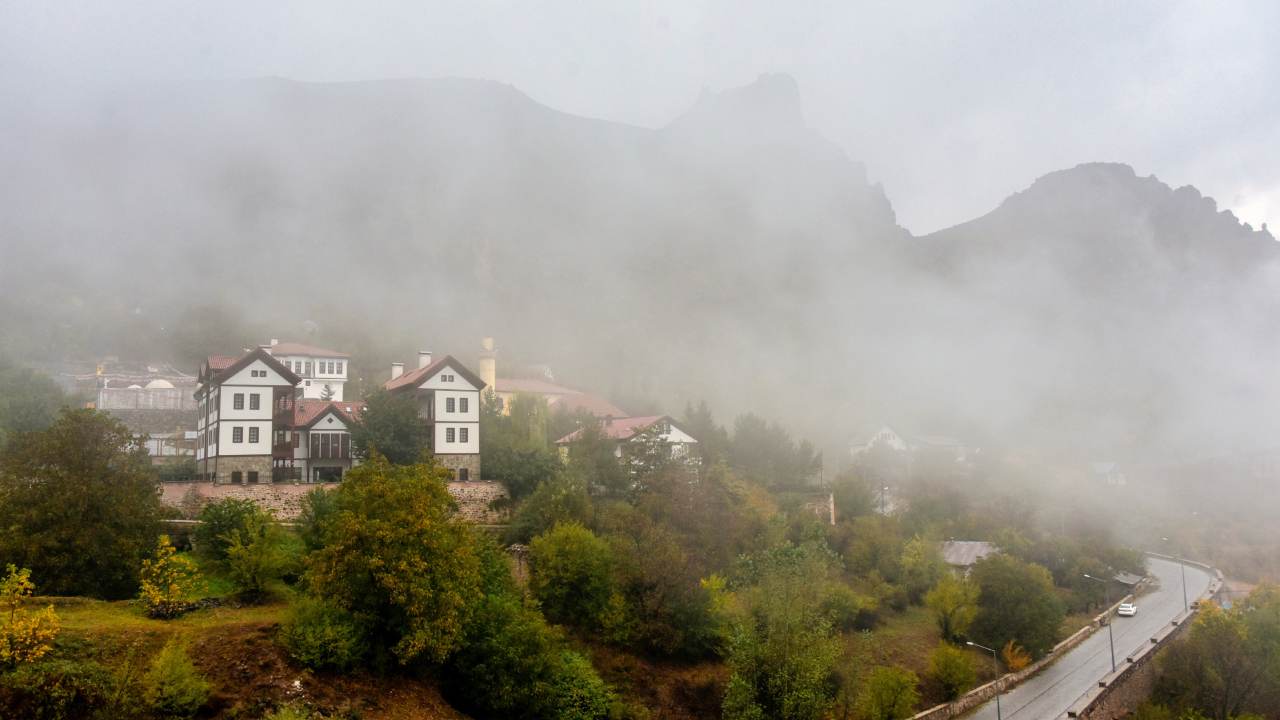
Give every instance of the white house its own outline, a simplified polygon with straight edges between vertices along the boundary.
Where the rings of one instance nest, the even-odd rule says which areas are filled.
[[[281,438],[280,433],[292,426],[295,388],[302,379],[262,347],[238,356],[212,356],[201,365],[195,397],[197,404],[197,439],[195,456],[201,478],[215,482],[254,483],[271,481],[274,468],[291,464],[293,452],[290,446],[275,443]]]
[[[450,355],[435,360],[430,351],[419,351],[417,368],[405,373],[403,363],[393,363],[390,380],[384,386],[392,393],[415,393],[419,406],[419,415],[428,427],[430,449],[437,461],[454,471],[456,479],[464,481],[480,479],[480,393],[487,385],[482,379]]]
[[[302,398],[340,401],[344,400],[344,386],[348,378],[349,355],[342,352],[298,343],[282,342],[272,338],[270,345],[263,348],[301,379],[299,386]]]
[[[279,474],[288,475],[289,479],[313,483],[340,481],[345,472],[358,463],[353,460],[350,431],[353,424],[357,422],[365,406],[363,402],[332,401],[309,399],[297,399],[295,405],[291,429],[282,430],[278,440],[292,447],[292,472]]]
[[[643,416],[614,419],[606,418],[600,422],[604,436],[615,442],[614,454],[619,460],[639,454],[644,444],[657,443],[666,448],[671,459],[693,461],[697,456],[691,451],[698,440],[681,428],[668,416]],[[561,450],[562,456],[567,456],[573,444],[583,436],[585,429],[580,428],[556,441]]]

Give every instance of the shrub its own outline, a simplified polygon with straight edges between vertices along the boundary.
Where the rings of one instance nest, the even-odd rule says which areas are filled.
[[[933,589],[925,595],[925,604],[933,614],[943,639],[950,642],[956,642],[966,635],[977,613],[978,587],[966,580],[949,575],[944,575]]]
[[[216,561],[227,560],[227,551],[232,535],[243,531],[247,519],[261,511],[253,501],[239,498],[225,498],[206,505],[201,511],[199,517],[201,522],[194,534],[195,551],[203,558]]]
[[[897,667],[882,667],[873,670],[863,691],[860,702],[863,715],[867,720],[898,720],[909,717],[919,700],[917,676],[913,672]]]
[[[319,486],[311,490],[304,496],[297,521],[299,529],[299,534],[303,545],[307,551],[312,551],[324,546],[323,529],[336,509],[336,493]]]
[[[95,663],[63,660],[47,660],[24,665],[11,672],[0,674],[0,717],[30,720],[65,720],[93,717],[97,712],[111,717],[133,717],[137,714],[126,709],[114,714],[102,713],[113,705],[112,699],[117,694],[115,679],[107,669]]]
[[[560,523],[573,521],[586,522],[590,507],[586,486],[580,475],[567,471],[559,473],[541,484],[520,505],[514,515],[506,538],[511,542],[528,543],[534,536],[544,533]]]
[[[265,720],[309,720],[314,717],[313,713],[304,707],[293,704],[289,704],[277,708],[262,719]]]
[[[1036,659],[1050,650],[1056,641],[1066,612],[1046,568],[1004,555],[995,555],[979,561],[972,570],[972,578],[979,588],[978,611],[971,628],[974,638],[990,647],[999,647],[1012,640],[1023,646]]]
[[[1001,657],[1008,670],[1012,672],[1017,672],[1024,669],[1032,663],[1032,657],[1028,652],[1014,641],[1010,640],[1005,644],[1001,650]]]
[[[183,642],[174,637],[165,645],[153,660],[143,680],[144,699],[154,712],[164,718],[190,718],[207,700],[210,693],[209,683],[200,675],[188,655]]]
[[[932,653],[930,659],[930,675],[942,688],[947,700],[955,699],[974,685],[977,676],[971,656],[963,650],[943,641]]]
[[[59,620],[51,605],[41,610],[29,611],[22,608],[23,602],[34,594],[34,585],[30,580],[30,570],[24,569],[20,570],[10,563],[7,567],[7,575],[0,583],[0,666],[11,668],[20,664],[34,662],[52,650],[52,644],[59,631]]]
[[[609,545],[577,522],[558,524],[550,531],[535,538],[530,547],[530,588],[534,596],[539,600],[546,615],[554,621],[585,626],[595,626],[610,599],[612,588],[610,576],[612,561]]]
[[[226,564],[230,578],[241,595],[250,599],[260,599],[272,584],[276,583],[284,574],[290,559],[284,552],[284,532],[269,512],[258,510],[245,517],[241,529],[226,534]]]
[[[322,600],[307,596],[300,596],[291,606],[288,617],[282,625],[279,638],[281,643],[292,657],[304,665],[316,669],[344,671],[356,666],[366,655],[367,647],[362,630],[354,618],[344,610]]]
[[[835,629],[843,631],[872,629],[877,621],[878,602],[873,598],[861,595],[843,584],[832,583],[828,589],[822,604],[823,613],[830,621]]]
[[[149,618],[171,619],[183,613],[191,606],[186,599],[195,586],[197,579],[195,566],[190,559],[175,554],[175,550],[167,535],[160,535],[154,557],[144,561],[141,573],[141,599]]]

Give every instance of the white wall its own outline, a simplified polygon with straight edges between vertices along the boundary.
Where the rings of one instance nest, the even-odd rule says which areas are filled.
[[[480,395],[478,391],[470,390],[437,390],[434,394],[434,417],[437,422],[443,421],[450,422],[479,422],[479,414]],[[446,411],[450,397],[454,402],[455,411],[451,413]],[[467,400],[467,412],[460,412],[462,398]]]
[[[435,425],[434,450],[435,454],[479,454],[479,423],[441,422],[438,418]],[[459,431],[465,427],[468,431],[468,443],[458,442]],[[446,442],[448,428],[454,428],[455,442],[451,443]]]
[[[295,355],[281,355],[276,358],[297,374],[304,377],[298,386],[303,391],[303,397],[309,399],[322,399],[324,386],[328,384],[333,394],[331,399],[340,401],[344,399],[343,392],[348,373],[349,360],[345,358],[311,357]],[[322,363],[335,363],[335,372],[321,372]],[[309,362],[311,367],[310,375],[306,375],[306,367]],[[341,372],[337,371],[338,364],[341,364]]]
[[[218,424],[218,443],[217,454],[222,456],[271,455],[272,431],[272,424],[269,418],[264,421],[236,421],[224,420]],[[232,443],[233,431],[236,427],[243,428],[242,443]],[[257,427],[259,431],[258,443],[249,443],[249,431],[250,427]]]

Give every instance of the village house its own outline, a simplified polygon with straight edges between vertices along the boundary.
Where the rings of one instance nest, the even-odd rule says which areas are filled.
[[[449,354],[436,360],[430,351],[420,351],[416,368],[406,373],[403,363],[392,363],[391,378],[383,386],[392,393],[413,393],[419,408],[419,416],[427,426],[429,433],[429,448],[438,463],[454,472],[455,478],[460,481],[479,480],[481,476],[480,455],[480,411],[481,391],[488,387],[485,381]]]
[[[254,484],[271,481],[274,473],[285,480],[286,468],[292,468],[294,457],[292,443],[282,443],[285,433],[292,430],[295,407],[295,392],[302,379],[263,348],[256,348],[237,357],[221,355],[210,356],[200,367],[195,398],[197,402],[197,427],[196,460],[199,477],[207,481]]]
[[[1001,551],[994,544],[984,541],[964,541],[948,540],[940,544],[940,553],[945,563],[958,575],[967,576],[976,563]]]
[[[552,413],[564,411],[573,414],[584,413],[600,418],[624,418],[629,414],[601,396],[555,384],[550,377],[534,378],[497,378],[497,355],[492,337],[482,339],[482,348],[478,364],[480,377],[496,396],[499,406],[504,414],[509,415],[511,403],[517,395],[533,395],[543,399]]]
[[[349,354],[342,352],[298,343],[282,342],[272,338],[269,346],[263,347],[302,380],[299,386],[302,398],[340,401],[344,400],[344,387],[348,377]]]
[[[682,429],[668,416],[644,416],[615,419],[603,419],[600,426],[604,436],[614,443],[613,455],[620,461],[637,457],[648,451],[651,444],[657,444],[670,459],[691,462],[697,462],[697,455],[692,451],[698,440]],[[567,459],[575,442],[583,437],[585,428],[580,428],[556,441],[562,456]]]
[[[282,430],[277,443],[289,444],[292,449],[292,464],[280,463],[274,471],[275,475],[312,483],[338,482],[346,472],[357,463],[353,457],[351,443],[351,429],[365,409],[364,402],[349,402],[332,400],[296,399],[294,406],[294,413],[291,428]],[[280,472],[281,467],[290,468],[292,472]]]

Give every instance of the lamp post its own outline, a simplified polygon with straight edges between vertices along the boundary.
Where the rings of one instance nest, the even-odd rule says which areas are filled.
[[[1083,574],[1084,578],[1099,582],[1104,585],[1105,607],[1105,612],[1107,616],[1107,625],[1109,634],[1111,661],[1113,674],[1116,670],[1116,664],[1114,650],[1114,638],[1112,624],[1110,615],[1111,607],[1109,600],[1109,583],[1106,581],[1088,574]]]
[[[880,489],[880,511],[882,516],[886,515],[886,503],[885,494],[888,489],[888,486],[882,486]]]
[[[990,652],[993,658],[993,662],[996,663],[997,671],[999,673],[999,666],[996,651],[993,649],[967,640],[966,645]],[[998,676],[996,680],[996,694],[997,720],[1002,720],[1000,700],[1000,687],[999,683],[1000,677]]]
[[[1189,611],[1189,604],[1187,594],[1187,589],[1185,571],[1185,564],[1182,558],[1177,558],[1180,568],[1182,583],[1182,591],[1184,603],[1184,612]],[[1162,540],[1167,543],[1170,543],[1170,538],[1166,537],[1162,537]]]

